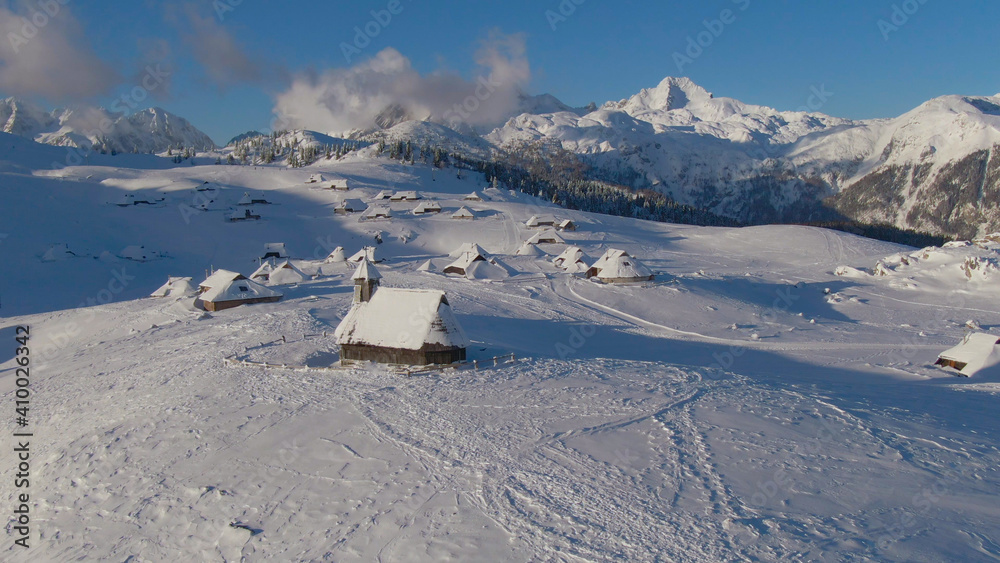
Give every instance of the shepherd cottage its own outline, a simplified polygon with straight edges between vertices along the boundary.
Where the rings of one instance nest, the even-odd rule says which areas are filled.
[[[960,375],[968,377],[983,369],[1000,363],[1000,349],[997,345],[1000,341],[1000,336],[984,333],[968,333],[958,345],[941,353],[935,365],[953,368],[959,371]]]
[[[208,311],[218,311],[246,304],[267,303],[280,301],[284,294],[250,280],[238,273],[225,270],[218,270],[199,285],[200,293],[194,304]]]
[[[335,336],[341,348],[341,361],[371,361],[382,363],[420,365],[453,363],[465,360],[469,341],[454,315],[444,292],[437,290],[378,288],[379,273],[366,259],[359,267],[354,277],[356,288],[354,305],[335,331]]]

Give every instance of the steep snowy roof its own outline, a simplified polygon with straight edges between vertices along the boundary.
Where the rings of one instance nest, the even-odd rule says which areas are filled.
[[[474,191],[469,194],[463,198],[464,200],[469,201],[482,201],[482,198],[478,192]]]
[[[372,206],[366,211],[364,215],[366,218],[381,217],[391,217],[391,211],[389,207],[383,206]]]
[[[360,199],[352,198],[347,198],[337,203],[335,207],[341,209],[354,212],[366,210],[369,206]]]
[[[565,243],[565,240],[553,230],[547,228],[546,230],[536,233],[526,241],[531,244],[547,243],[551,242],[558,243]]]
[[[168,281],[159,288],[150,294],[151,297],[164,297],[178,295],[187,295],[196,292],[191,285],[192,277],[168,277]]]
[[[289,261],[285,260],[274,267],[268,278],[268,285],[282,285],[299,283],[310,278],[307,275]]]
[[[416,214],[420,214],[430,212],[441,212],[441,206],[437,202],[431,201],[424,201],[419,204],[414,208],[413,213]]]
[[[551,215],[542,215],[540,216],[536,215],[528,219],[525,224],[529,227],[535,227],[543,225],[554,225],[557,223],[557,219]]]
[[[267,280],[270,275],[274,269],[274,264],[269,258],[269,260],[262,262],[258,269],[253,272],[249,277],[254,280],[260,279]]]
[[[240,279],[236,279],[224,282],[213,287],[202,293],[199,297],[202,301],[211,302],[222,302],[263,298],[272,297],[280,297],[284,294],[264,286],[256,282],[241,277]]]
[[[598,279],[636,279],[634,280],[648,279],[653,275],[651,270],[631,256],[623,252],[607,259],[597,274]]]
[[[392,196],[391,192],[386,190],[382,190],[375,195],[373,199],[377,200],[381,200],[388,199]]]
[[[397,192],[390,197],[390,199],[395,200],[417,200],[421,197],[417,191],[410,190],[403,191]]]
[[[203,290],[210,289],[238,279],[246,279],[240,273],[222,269],[216,271],[198,285]]]
[[[388,288],[381,288],[374,293],[370,301],[355,304],[336,329],[335,336],[339,345],[363,345],[412,350],[419,350],[426,344],[463,348],[468,347],[470,343],[454,315],[443,291]]]
[[[606,266],[608,262],[623,256],[627,257],[629,256],[626,251],[617,249],[608,249],[591,267],[601,270]]]
[[[344,248],[341,246],[337,246],[327,257],[325,261],[328,262],[342,262],[346,261]]]
[[[484,257],[490,254],[487,252],[476,243],[464,243],[458,248],[448,255],[452,257],[457,257],[467,253],[474,253]]]
[[[457,259],[445,268],[446,273],[450,269],[456,268],[464,272],[476,261],[485,261],[486,257],[480,252],[473,250],[469,250],[459,255]],[[479,245],[475,245],[477,249]]]
[[[472,280],[500,280],[505,279],[517,273],[514,269],[495,257],[486,260],[476,261],[469,265],[465,272],[465,278]]]
[[[520,256],[540,256],[543,254],[539,248],[536,245],[529,241],[526,241],[516,250],[515,255]]]
[[[587,270],[585,258],[586,258],[581,248],[576,246],[569,246],[558,256],[553,261],[554,265],[567,270],[573,273]]]
[[[67,243],[58,243],[49,248],[43,255],[41,259],[44,262],[49,262],[67,259],[77,255],[69,250]]]
[[[474,214],[466,207],[462,206],[455,212],[450,216],[453,218],[473,218]]]
[[[376,262],[375,257],[375,247],[370,246],[366,246],[357,252],[348,259],[349,262],[361,262],[364,258],[372,262]]]
[[[253,203],[253,199],[248,192],[244,192],[243,196],[241,198],[238,202],[237,205],[250,205]]]
[[[351,279],[356,280],[377,280],[382,279],[382,276],[372,263],[364,256]]]
[[[966,365],[960,370],[962,374],[969,376],[984,368],[1000,363],[1000,350],[997,345],[1000,337],[986,333],[969,333],[963,339],[961,343],[939,354],[939,360],[955,361]]]

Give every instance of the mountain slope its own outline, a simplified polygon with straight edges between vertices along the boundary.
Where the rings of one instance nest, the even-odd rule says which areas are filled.
[[[86,107],[82,108],[58,109],[49,112],[18,99],[8,98],[0,101],[0,120],[3,132],[23,136],[45,144],[76,147],[111,152],[144,153],[165,151],[169,148],[193,148],[197,150],[210,150],[216,147],[211,139],[186,120],[159,108],[141,110],[129,115],[116,114],[103,108]]]
[[[51,170],[45,165],[62,149],[0,134],[0,221],[4,256],[14,265],[0,279],[0,336],[12,344],[18,324],[31,326],[31,547],[2,546],[4,562],[85,560],[146,561],[430,560],[479,561],[977,561],[1000,556],[1000,471],[996,371],[962,379],[932,365],[938,353],[960,342],[969,320],[995,335],[1000,325],[997,255],[991,244],[921,251],[817,228],[768,226],[733,229],[674,225],[560,209],[528,195],[484,188],[482,174],[436,174],[431,167],[352,155],[302,168],[176,164],[150,155],[96,155],[90,165]],[[402,376],[384,365],[338,366],[338,348],[330,335],[351,306],[354,267],[323,260],[338,245],[349,253],[374,244],[385,287],[443,290],[473,345],[467,352],[479,364]],[[212,266],[250,274],[267,242],[285,242],[295,264],[318,277],[282,287],[283,301],[207,313],[192,307],[193,297],[144,298],[170,276],[191,276],[196,285]],[[523,241],[536,233],[524,221],[546,213],[573,220],[579,228],[561,234],[592,261],[610,248],[622,248],[659,274],[656,282],[618,286],[597,284],[556,268],[550,260],[567,245],[537,245],[549,256],[515,256]],[[441,215],[413,215],[414,202],[390,202],[392,220],[366,221],[332,211],[345,196],[375,204],[378,191],[414,188],[446,209]],[[518,272],[504,280],[476,281],[440,273],[457,247],[474,241]],[[258,206],[262,221],[235,224],[225,220],[245,192],[261,193],[275,205]],[[13,405],[18,365],[11,345],[0,359],[0,400]],[[347,194],[305,183],[315,173],[351,180]],[[17,465],[0,463],[0,496],[14,495]],[[140,262],[123,257],[131,244],[158,252],[161,259]],[[149,206],[114,206],[126,193],[160,202]],[[476,211],[475,221],[453,221],[448,214],[464,205]],[[53,262],[46,251],[62,243],[73,253]],[[960,265],[981,264],[969,278]],[[463,199],[479,189],[483,202]]]
[[[1000,216],[995,212],[1000,164],[991,159],[1000,140],[1000,98],[949,96],[932,100],[896,119],[855,121],[814,113],[781,111],[716,96],[685,78],[668,77],[655,87],[583,115],[568,111],[519,115],[484,137],[497,147],[519,140],[554,139],[604,173],[627,179],[635,187],[654,187],[679,201],[749,222],[792,221],[844,218],[868,222],[875,221],[947,235],[972,236],[1000,228]]]

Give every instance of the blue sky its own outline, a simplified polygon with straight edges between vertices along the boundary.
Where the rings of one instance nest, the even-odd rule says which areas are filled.
[[[472,80],[480,71],[473,54],[492,30],[522,36],[532,76],[521,87],[531,93],[549,92],[572,106],[626,97],[671,75],[685,75],[716,94],[783,109],[796,109],[806,104],[814,86],[832,93],[819,111],[847,118],[894,117],[930,98],[948,93],[990,95],[1000,92],[996,23],[1000,18],[1000,3],[932,0],[852,0],[833,2],[778,0],[631,1],[573,0],[439,1],[399,0],[402,10],[384,26],[368,25],[379,33],[350,60],[353,65],[389,46],[397,49],[420,74],[451,72]],[[356,31],[373,20],[371,10],[386,10],[390,0],[310,2],[266,0],[205,0],[167,3],[151,1],[114,3],[80,0],[67,3],[24,49],[55,43],[54,34],[71,34],[68,49],[98,58],[108,78],[78,92],[29,85],[31,76],[3,71],[19,55],[0,51],[0,94],[32,98],[45,105],[85,102],[109,106],[118,94],[130,92],[142,77],[145,62],[164,62],[171,70],[169,87],[160,88],[141,105],[157,105],[187,118],[219,142],[248,129],[269,127],[276,98],[300,74],[349,67],[340,44],[354,42]],[[40,0],[0,2],[7,14],[29,15]],[[218,38],[237,52],[210,46]],[[205,62],[218,52],[228,52],[228,57]],[[40,53],[36,69],[48,63]],[[688,51],[689,39],[702,43]],[[228,62],[243,55],[247,61]],[[258,71],[241,65],[249,61]]]

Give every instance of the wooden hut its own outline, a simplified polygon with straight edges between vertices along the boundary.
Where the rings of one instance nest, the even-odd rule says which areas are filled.
[[[654,275],[647,267],[623,250],[615,249],[609,249],[586,273],[587,278],[595,277],[605,283],[630,283],[654,280]]]
[[[388,288],[376,288],[370,294],[368,300],[357,300],[334,333],[340,348],[342,362],[371,361],[379,363],[413,365],[449,364],[465,360],[469,341],[454,315],[444,291]],[[363,277],[355,280],[356,285],[363,286],[371,281]],[[361,296],[364,292],[356,291],[356,296]]]
[[[199,285],[199,294],[194,304],[208,311],[218,311],[249,304],[279,302],[284,294],[253,281],[238,273],[226,270],[218,270]]]
[[[475,220],[475,214],[467,208],[463,206],[456,211],[451,215],[451,219],[466,220]]]
[[[432,201],[424,201],[419,204],[414,208],[413,213],[415,215],[421,215],[435,213],[440,213],[442,210],[441,206],[436,202]]]
[[[943,352],[939,355],[935,365],[952,368],[959,371],[958,375],[967,377],[973,375],[981,369],[997,364],[1000,360],[1000,348],[996,345],[1000,344],[1000,337],[986,333],[974,333],[967,333],[959,344]]]

